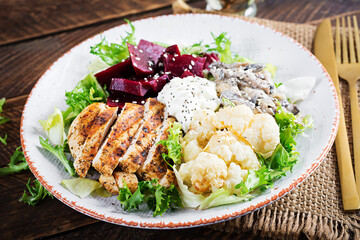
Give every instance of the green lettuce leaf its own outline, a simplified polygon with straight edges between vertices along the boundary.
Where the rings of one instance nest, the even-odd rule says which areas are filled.
[[[3,110],[3,106],[6,102],[6,99],[5,98],[1,98],[0,101],[0,124],[2,124],[8,122],[10,119],[6,117],[2,116],[1,115],[1,114]]]
[[[7,135],[6,133],[4,137],[1,137],[0,135],[0,142],[6,146],[7,144],[6,139],[7,141]]]
[[[47,120],[39,120],[40,123],[46,133],[46,134],[51,142],[56,145],[63,145],[65,136],[64,129],[64,125],[62,113],[59,109],[55,107],[55,109],[54,113],[49,116]]]
[[[89,105],[95,102],[106,102],[107,96],[108,98],[108,93],[102,88],[92,73],[90,73],[82,80],[81,80],[73,90],[65,93],[66,98],[66,102],[69,107],[66,111],[62,112],[63,117],[65,126],[69,126],[71,123],[81,111]]]
[[[182,207],[181,199],[178,191],[172,183],[168,189],[158,184],[157,180],[150,181],[143,181],[139,182],[137,190],[132,194],[125,182],[124,183],[124,187],[120,188],[119,191],[118,199],[125,210],[138,209],[141,204],[146,203],[149,208],[153,211],[153,216],[163,215],[162,214],[172,207]]]
[[[19,200],[21,202],[27,203],[30,206],[34,206],[39,202],[47,197],[49,197],[53,198],[52,194],[45,189],[37,179],[34,180],[33,183],[34,186],[30,186],[31,179],[29,179],[26,185],[27,189],[30,194],[29,196],[26,191],[25,189],[24,192],[22,196]]]
[[[231,193],[223,188],[221,188],[217,190],[217,191],[212,193],[202,201],[200,206],[199,209],[201,210],[205,209],[222,205],[226,205],[235,203],[244,202],[250,200],[253,196],[250,194],[243,195],[239,197],[234,195],[230,194]]]
[[[0,176],[17,173],[22,171],[24,170],[28,170],[29,168],[25,158],[24,154],[21,150],[21,146],[15,150],[13,154],[10,158],[10,162],[7,166],[7,167],[0,168]]]
[[[83,178],[74,178],[72,179],[65,179],[61,181],[61,184],[72,193],[77,196],[81,198],[84,198],[88,196],[93,192],[103,187],[102,186],[99,181]]]
[[[70,175],[74,177],[77,175],[73,165],[73,162],[67,159],[65,155],[64,150],[65,149],[67,144],[61,145],[52,146],[49,142],[47,138],[45,141],[42,137],[39,137],[40,143],[42,146],[44,148],[50,152],[59,159],[64,166],[66,170]]]
[[[157,144],[161,144],[167,149],[167,153],[162,153],[162,156],[165,162],[166,161],[171,167],[170,160],[177,164],[180,164],[182,155],[181,152],[181,147],[180,140],[182,136],[181,125],[179,122],[175,122],[170,125],[170,126],[167,131],[169,134],[167,139],[159,141]]]
[[[129,53],[128,49],[127,44],[128,43],[135,45],[135,38],[134,34],[135,32],[135,28],[129,20],[125,19],[126,22],[130,24],[131,29],[131,33],[127,32],[127,36],[126,37],[122,37],[121,43],[119,44],[113,43],[109,43],[104,39],[106,38],[102,38],[101,42],[92,47],[90,53],[91,53],[100,57],[107,65],[111,66],[116,64],[128,58],[129,57]]]

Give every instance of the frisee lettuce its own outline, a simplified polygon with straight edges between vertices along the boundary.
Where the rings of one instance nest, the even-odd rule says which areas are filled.
[[[4,137],[1,137],[0,135],[0,142],[6,146],[7,144],[7,140],[6,142],[7,138],[7,134],[5,134]]]
[[[107,65],[111,66],[116,64],[128,58],[129,57],[129,53],[128,49],[127,44],[128,43],[135,45],[135,38],[134,34],[135,32],[135,28],[129,20],[125,19],[125,21],[129,24],[131,28],[131,33],[127,32],[127,36],[126,37],[122,37],[122,39],[120,44],[113,43],[109,43],[104,39],[106,38],[102,38],[101,42],[92,47],[90,47],[91,49],[90,53],[91,53],[100,57]]]
[[[162,214],[172,207],[182,207],[181,199],[178,191],[173,183],[168,189],[158,184],[157,180],[150,181],[143,181],[139,182],[137,190],[132,194],[125,182],[124,183],[124,187],[119,188],[119,194],[117,198],[125,210],[138,209],[141,204],[146,203],[149,208],[153,211],[153,216],[163,215]]]
[[[1,98],[0,101],[0,124],[3,124],[9,121],[10,119],[6,117],[2,116],[1,117],[2,110],[3,112],[3,107],[6,102],[6,99],[5,98]]]
[[[71,123],[81,111],[89,105],[95,102],[106,102],[108,95],[109,95],[106,90],[102,88],[92,73],[90,73],[82,80],[81,80],[73,90],[65,93],[67,106],[69,106],[67,110],[62,113],[65,126],[69,126]]]
[[[172,166],[170,162],[170,160],[177,164],[180,164],[182,155],[181,152],[181,147],[180,140],[182,136],[181,125],[179,122],[173,122],[169,127],[167,131],[169,134],[167,139],[159,141],[157,144],[161,144],[165,147],[167,151],[166,152],[168,153],[162,153],[162,156],[165,162]]]
[[[53,146],[49,143],[48,139],[45,140],[41,137],[39,137],[40,142],[41,146],[50,152],[59,159],[64,166],[66,170],[70,175],[74,177],[77,175],[73,165],[73,162],[67,159],[65,155],[64,150],[66,148],[67,142],[64,143],[64,145],[59,145]]]
[[[0,168],[0,176],[16,173],[29,169],[28,165],[25,158],[24,154],[21,150],[21,146],[17,148],[16,149],[13,154],[10,158],[10,162],[7,166],[7,167]]]
[[[25,189],[24,192],[22,196],[18,201],[26,203],[31,206],[35,206],[38,202],[44,199],[49,196],[49,197],[53,198],[53,197],[50,192],[49,192],[42,186],[40,182],[36,179],[33,182],[34,186],[30,186],[31,179],[29,179],[26,185],[27,188],[30,194],[29,196],[26,191]]]

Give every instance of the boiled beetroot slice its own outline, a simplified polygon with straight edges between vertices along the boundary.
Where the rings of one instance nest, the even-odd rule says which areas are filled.
[[[170,46],[165,49],[165,53],[167,53],[171,55],[177,55],[175,54],[180,55],[181,55],[180,52],[180,51],[177,45],[172,45]]]
[[[163,53],[165,49],[165,48],[156,44],[149,42],[145,40],[140,40],[138,47],[128,43],[128,48],[130,55],[131,61],[134,69],[137,76],[141,77],[146,76],[152,74],[154,74],[158,61],[160,57]]]
[[[203,77],[204,64],[206,59],[205,57],[194,57],[191,55],[185,54],[180,56],[170,55],[164,56],[164,70],[166,74],[171,74],[172,77],[179,77],[187,70],[193,74],[194,75],[201,77]]]
[[[134,70],[132,66],[130,58],[124,61],[114,65],[94,75],[102,86],[107,85],[105,86],[110,86],[112,78],[121,77],[127,78],[135,74]]]
[[[194,76],[190,71],[186,70],[187,71],[184,71],[180,77],[180,78],[184,78],[190,76]]]
[[[110,89],[111,93],[115,92],[115,91],[119,92],[123,92],[136,95],[139,96],[143,96],[147,93],[150,88],[150,86],[147,86],[138,81],[133,81],[128,79],[122,78],[113,78],[111,82]]]
[[[219,54],[213,53],[203,53],[202,56],[206,58],[204,66],[204,69],[209,69],[208,65],[209,66],[212,63],[218,61],[220,61],[220,59],[218,55]]]
[[[142,84],[149,87],[153,92],[157,94],[159,92],[160,92],[165,85],[168,81],[169,80],[169,76],[165,74],[161,76],[154,75],[156,76],[152,77],[142,80]]]

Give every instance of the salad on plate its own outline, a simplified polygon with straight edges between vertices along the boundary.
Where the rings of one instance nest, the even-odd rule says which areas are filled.
[[[178,207],[202,209],[251,200],[272,186],[275,181],[290,172],[298,160],[299,155],[296,149],[296,137],[312,124],[311,117],[302,114],[296,104],[306,98],[315,83],[315,77],[305,77],[275,82],[276,67],[271,64],[261,64],[232,52],[230,39],[226,33],[212,34],[213,43],[198,42],[190,46],[172,45],[144,40],[136,41],[134,25],[128,22],[132,30],[119,43],[108,43],[105,38],[90,48],[90,53],[98,57],[88,65],[89,73],[75,87],[64,94],[68,108],[62,111],[56,108],[54,113],[40,122],[48,139],[39,138],[41,145],[56,156],[61,161],[72,178],[65,179],[60,183],[71,192],[81,198],[94,194],[104,197],[117,196],[119,203],[126,210],[137,209],[145,203],[153,212],[153,216],[161,215],[169,209]]]

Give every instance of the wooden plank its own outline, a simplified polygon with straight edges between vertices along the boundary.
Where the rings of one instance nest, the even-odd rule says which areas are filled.
[[[57,32],[64,31],[96,23],[135,14],[170,6],[173,0],[109,0],[105,1],[91,0],[81,0],[77,1],[69,0],[59,0],[55,1],[41,0],[34,0],[30,1],[24,0],[11,1],[7,0],[0,0],[0,5],[2,9],[0,12],[0,44],[6,44],[17,41],[46,35]]]

